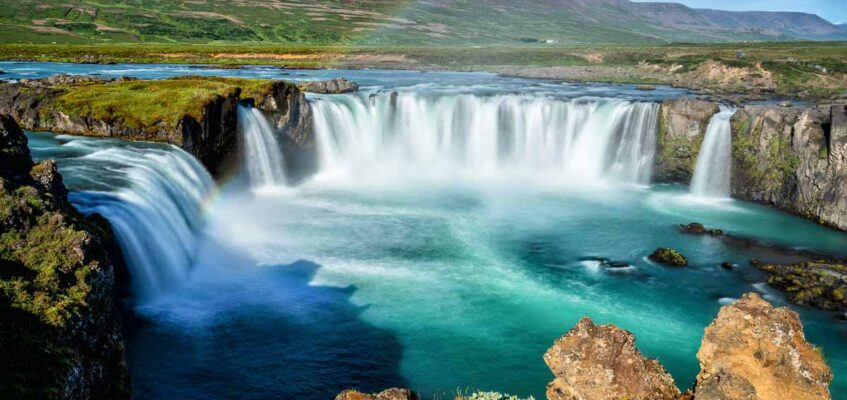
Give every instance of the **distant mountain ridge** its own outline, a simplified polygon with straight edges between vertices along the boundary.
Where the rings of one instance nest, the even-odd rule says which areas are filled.
[[[92,0],[0,0],[0,43],[52,42],[73,43],[120,42],[169,42],[188,43],[241,42],[384,45],[475,44],[501,44],[535,42],[551,42],[567,44],[701,42],[815,40],[847,40],[847,29],[833,24],[816,15],[796,12],[739,12],[691,8],[681,4],[666,2],[637,3],[627,0],[215,0],[126,0],[111,2]]]

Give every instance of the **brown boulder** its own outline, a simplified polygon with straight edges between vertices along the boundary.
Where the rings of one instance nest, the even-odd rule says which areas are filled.
[[[753,400],[788,399],[796,400],[815,399],[830,399],[829,384],[832,378],[832,372],[815,348],[805,341],[803,328],[797,314],[785,307],[775,308],[755,293],[749,293],[730,305],[722,307],[717,317],[707,328],[697,355],[701,369],[696,382],[694,392],[696,400],[748,399]]]
[[[581,319],[568,333],[556,340],[551,348],[544,354],[544,359],[556,378],[547,386],[547,397],[551,400],[598,400],[628,398],[632,400],[647,399],[655,400],[674,399],[681,394],[672,378],[657,360],[644,357],[636,348],[634,335],[613,325],[594,325],[590,318]]]
[[[376,394],[367,394],[354,390],[346,390],[336,396],[335,400],[416,400],[420,398],[414,393],[406,389],[394,388],[390,388]]]

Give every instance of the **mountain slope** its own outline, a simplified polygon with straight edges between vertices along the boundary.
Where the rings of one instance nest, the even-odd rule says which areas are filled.
[[[106,2],[94,0],[0,0],[0,43],[19,43],[175,42],[182,43],[239,42],[381,45],[473,44],[516,43],[548,40],[568,44],[621,43],[710,42],[773,40],[818,40],[847,39],[847,31],[811,14],[771,12],[736,12],[692,9],[676,3],[634,3],[627,0],[175,0],[121,0]]]

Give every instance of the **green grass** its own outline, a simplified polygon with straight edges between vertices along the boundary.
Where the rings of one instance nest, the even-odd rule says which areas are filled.
[[[683,81],[695,83],[683,74],[696,72],[705,62],[715,62],[731,67],[747,70],[751,77],[761,78],[767,73],[771,74],[778,91],[783,94],[806,92],[828,96],[847,92],[847,42],[774,42],[769,43],[679,44],[657,45],[567,45],[529,44],[505,45],[379,46],[276,44],[63,44],[0,44],[0,60],[19,60],[73,62],[174,63],[236,65],[271,65],[298,68],[374,68],[514,71],[526,67],[540,68],[557,67],[618,67],[628,70],[623,74],[592,74],[591,80],[609,82],[668,83],[681,76]],[[645,64],[675,71],[657,76],[645,74],[640,70]],[[738,52],[744,52],[744,58],[737,58]]]
[[[70,87],[59,87],[66,90],[50,106],[72,117],[87,117],[107,122],[121,121],[126,127],[153,130],[163,129],[170,131],[175,131],[179,122],[187,115],[202,121],[203,107],[218,96],[227,97],[240,91],[242,98],[259,98],[269,93],[274,82],[270,80],[198,77],[189,76],[157,81],[133,81],[74,85]]]
[[[78,43],[211,43],[215,42],[246,43],[329,44],[378,46],[397,45],[514,44],[551,40],[571,44],[645,43],[784,40],[788,36],[759,29],[681,27],[659,15],[640,14],[631,6],[599,3],[586,7],[564,2],[489,0],[482,4],[475,0],[453,0],[447,8],[438,2],[403,0],[287,0],[281,3],[258,0],[177,1],[165,0],[0,0],[0,41],[8,43],[61,43],[70,41]]]

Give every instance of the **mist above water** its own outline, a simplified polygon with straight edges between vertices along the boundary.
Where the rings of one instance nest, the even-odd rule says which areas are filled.
[[[720,112],[714,115],[710,120],[698,155],[694,173],[690,186],[691,193],[696,196],[715,198],[730,198],[732,137],[730,120],[736,109],[725,106],[721,106]]]

